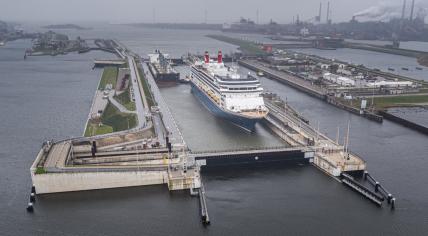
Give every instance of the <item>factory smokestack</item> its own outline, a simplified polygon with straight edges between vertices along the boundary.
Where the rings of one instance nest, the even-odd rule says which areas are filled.
[[[318,22],[321,22],[322,6],[322,2],[320,2],[319,9],[319,13],[317,21],[318,19]]]
[[[327,5],[327,10],[326,19],[326,23],[329,24],[330,10],[330,2],[328,2]]]
[[[410,18],[409,18],[411,22],[413,19],[413,17],[415,5],[415,0],[412,0],[411,9]]]
[[[222,63],[223,62],[222,51],[218,51],[218,63]]]
[[[402,13],[401,18],[403,20],[405,16],[406,2],[406,0],[404,0],[403,3]]]

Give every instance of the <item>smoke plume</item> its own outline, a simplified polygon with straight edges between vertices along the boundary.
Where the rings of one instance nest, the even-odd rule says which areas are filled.
[[[356,13],[352,16],[365,20],[370,20],[387,21],[396,18],[400,18],[402,14],[402,9],[403,5],[398,2],[393,3],[385,1],[382,1],[375,5],[363,10]],[[424,20],[428,13],[427,7],[428,7],[426,2],[419,1],[415,3],[416,18]],[[411,3],[410,5],[408,0],[405,11],[405,18],[409,18],[411,7]]]
[[[354,14],[354,17],[358,17],[375,18],[383,18],[384,15],[389,14],[394,12],[395,13],[397,9],[397,5],[391,5],[390,3],[384,2],[382,2],[375,6],[372,6],[366,9],[361,11]]]

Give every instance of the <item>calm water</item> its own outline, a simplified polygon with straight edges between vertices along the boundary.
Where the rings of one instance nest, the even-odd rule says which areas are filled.
[[[426,106],[424,107],[405,107],[391,108],[387,111],[397,116],[404,118],[421,125],[428,127],[428,107]]]
[[[400,48],[405,49],[415,50],[428,52],[428,42],[410,41],[404,41],[400,42]],[[382,46],[387,45],[391,45],[392,43],[392,41],[372,40],[358,40],[346,39],[346,41],[354,42],[358,43],[362,43],[378,45]]]
[[[226,170],[204,173],[209,211],[213,224],[204,229],[199,221],[197,198],[191,198],[187,192],[169,193],[165,186],[143,187],[47,195],[38,197],[34,214],[26,214],[25,209],[31,184],[29,173],[29,168],[44,138],[60,138],[81,135],[100,74],[100,70],[91,70],[92,59],[112,56],[104,53],[74,54],[55,57],[35,57],[23,60],[23,50],[29,46],[27,41],[16,41],[0,49],[0,117],[3,125],[0,131],[0,235],[242,235],[426,235],[428,228],[428,189],[428,175],[427,169],[428,137],[387,121],[382,124],[375,123],[335,108],[276,82],[262,78],[261,82],[267,90],[278,93],[292,105],[301,111],[313,124],[320,123],[321,129],[334,137],[337,125],[343,130],[348,120],[351,121],[351,148],[367,159],[369,171],[383,183],[397,198],[397,208],[393,213],[386,208],[380,209],[311,166],[296,166]],[[277,145],[280,141],[259,125],[255,135],[249,135],[222,121],[211,116],[190,93],[187,84],[175,87],[163,88],[163,92],[191,149],[215,149],[262,145]],[[189,47],[194,51],[203,51],[208,47],[234,50],[233,46],[227,45],[204,38],[205,31],[176,31],[139,29],[116,26],[105,26],[92,31],[86,31],[87,37],[110,37],[114,35],[139,53],[149,53],[157,47],[166,47],[171,54],[183,55]]]

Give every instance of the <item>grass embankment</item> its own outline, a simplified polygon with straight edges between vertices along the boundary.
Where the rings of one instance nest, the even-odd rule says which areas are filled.
[[[141,81],[143,86],[143,88],[146,98],[147,102],[150,108],[151,107],[156,105],[155,99],[154,99],[148,84],[145,78],[145,76],[141,68],[139,66],[138,68],[138,72],[140,76]]]
[[[101,125],[96,123],[88,122],[88,124],[85,130],[85,132],[84,136],[87,137],[104,134],[111,133],[113,132],[113,128],[110,126],[102,124]]]
[[[406,106],[416,106],[421,104],[428,103],[428,95],[411,95],[407,96],[402,96],[382,97],[376,97],[374,100],[375,107],[378,109],[384,109],[389,107]]]
[[[222,35],[207,35],[207,37],[211,38],[228,43],[238,46],[239,46],[239,50],[245,55],[258,56],[263,56],[267,54],[267,53],[260,48],[260,46],[254,43],[248,41],[230,37]]]
[[[424,104],[428,104],[428,95],[405,95],[401,96],[395,96],[379,97],[375,97],[373,100],[374,105],[376,110],[382,110],[393,107],[401,107],[418,106]],[[349,100],[340,99],[341,102],[345,104],[350,105],[360,110],[361,99],[355,99],[351,101]],[[367,107],[372,107],[372,99],[369,97],[367,97]]]
[[[35,173],[36,174],[44,174],[48,172],[42,167],[37,167]]]
[[[109,102],[101,117],[101,120],[102,124],[112,127],[113,131],[114,132],[126,130],[135,127],[137,124],[137,118],[135,114],[133,114],[121,113],[115,106],[110,103]]]
[[[133,128],[137,125],[137,118],[135,114],[121,113],[115,106],[110,103],[109,102],[100,119],[101,120],[90,120],[87,125],[84,136],[87,137],[121,131]]]
[[[89,120],[85,132],[84,136],[88,137],[91,136],[100,135],[130,129],[137,125],[137,116],[134,114],[121,113],[116,107],[109,102],[100,118],[94,119]],[[105,67],[99,84],[98,90],[104,90],[107,84],[112,84],[114,90],[116,85],[118,73],[118,67]],[[135,102],[131,101],[129,87],[125,92],[115,97],[116,100],[126,107],[129,111],[135,111],[136,109]]]
[[[103,71],[103,72],[100,83],[98,88],[99,90],[103,90],[107,84],[112,84],[113,88],[115,87],[117,79],[118,69],[117,67],[105,67]]]
[[[135,102],[132,101],[130,97],[130,88],[128,88],[122,93],[121,94],[114,97],[116,100],[129,110],[131,111],[135,111],[136,109],[136,107]]]

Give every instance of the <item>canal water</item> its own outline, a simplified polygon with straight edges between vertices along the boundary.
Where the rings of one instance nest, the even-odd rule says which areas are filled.
[[[410,121],[423,126],[428,127],[428,104],[424,105],[426,106],[412,107],[400,107],[390,108],[389,107],[388,112],[395,115],[396,116],[403,118]]]
[[[405,49],[421,51],[428,52],[428,42],[408,41],[401,41],[400,44],[400,48]],[[379,46],[392,45],[392,41],[372,40],[358,40],[346,39],[346,41],[358,43],[367,44],[377,45]]]
[[[379,208],[311,166],[277,166],[266,168],[249,168],[227,169],[204,173],[203,178],[206,188],[208,209],[213,224],[204,228],[199,221],[198,201],[186,192],[169,193],[166,186],[142,187],[45,195],[37,198],[34,215],[25,212],[31,184],[29,169],[43,141],[48,138],[58,139],[81,135],[101,71],[91,70],[93,58],[108,58],[112,55],[99,52],[51,57],[33,57],[23,61],[23,52],[29,45],[30,41],[14,41],[0,48],[0,116],[2,123],[0,134],[0,235],[244,235],[425,235],[428,230],[428,189],[428,175],[427,169],[428,137],[387,121],[379,124],[343,111],[274,81],[261,78],[261,82],[266,90],[277,93],[305,115],[312,124],[319,124],[321,130],[333,138],[339,125],[342,135],[348,120],[351,124],[350,141],[351,149],[364,157],[368,163],[368,170],[397,197],[396,211],[390,211],[387,206]],[[198,150],[235,148],[251,146],[278,145],[280,141],[259,125],[254,135],[248,134],[223,121],[212,117],[191,94],[188,85],[181,85],[161,89],[190,147]],[[90,31],[73,32],[88,37],[109,37],[113,35],[137,52],[144,54],[159,48],[174,55],[182,55],[190,48],[193,52],[219,49],[234,51],[235,47],[205,38],[206,31],[177,31],[132,28],[124,26],[103,26]]]

